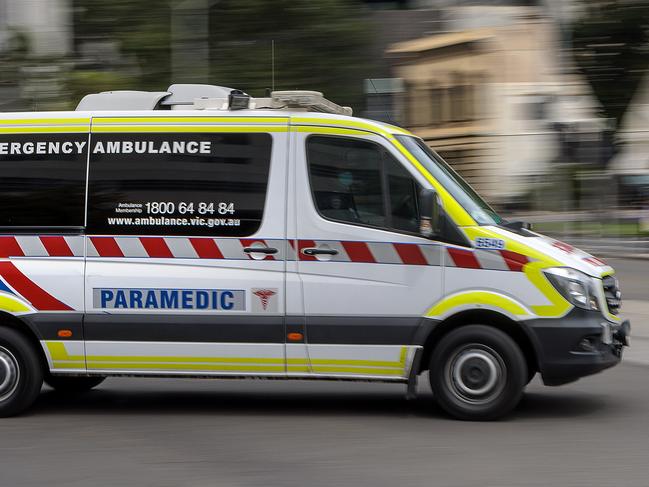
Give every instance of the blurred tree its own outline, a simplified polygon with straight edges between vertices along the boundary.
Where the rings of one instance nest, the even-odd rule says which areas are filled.
[[[271,2],[263,0],[222,0],[211,9],[210,28],[211,83],[243,89],[256,96],[263,95],[266,88],[272,88],[271,41],[275,40],[275,89],[303,89],[323,91],[329,98],[339,103],[359,108],[363,105],[362,80],[367,77],[372,64],[370,57],[373,32],[365,7],[359,2],[351,0],[275,0]]]
[[[119,81],[119,89],[159,90],[166,88],[170,81],[170,9],[168,3],[163,1],[153,2],[146,0],[73,0],[74,10],[74,32],[77,55],[84,55],[88,52],[80,52],[80,47],[111,42],[117,43],[117,50],[122,59],[105,59],[103,65],[95,65],[90,68],[96,71],[115,71],[115,63],[135,62],[138,68],[136,76],[132,71],[123,75]],[[92,83],[104,78],[108,81],[116,81],[114,73],[103,77],[99,73],[87,77],[89,91],[98,89],[93,87]],[[74,80],[76,88],[84,80],[82,75]]]
[[[309,89],[323,91],[338,103],[362,106],[362,80],[368,76],[370,46],[373,34],[365,7],[359,0],[272,0],[223,0],[208,2],[205,14],[209,16],[209,83],[241,88],[255,96],[263,95],[266,88],[272,88],[271,41],[275,40],[275,89]],[[85,66],[96,72],[90,76],[74,75],[73,86],[75,93],[91,91],[105,87],[105,81],[116,82],[120,89],[161,90],[172,82],[171,51],[172,45],[171,16],[180,11],[181,1],[157,2],[154,8],[149,0],[75,0],[75,43],[77,47],[110,41],[117,43],[119,53],[126,59],[133,59],[140,71],[135,75],[131,72],[128,79],[115,79],[115,74],[102,76],[100,72],[117,72],[107,59],[103,65]],[[196,49],[201,48],[202,34],[196,32]],[[192,42],[185,37],[182,42]]]
[[[587,78],[603,108],[606,117],[613,119],[618,126],[649,66],[649,0],[582,0],[584,14],[572,28],[572,47],[577,65]]]

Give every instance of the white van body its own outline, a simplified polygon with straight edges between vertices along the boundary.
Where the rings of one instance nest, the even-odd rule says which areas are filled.
[[[486,215],[468,210],[454,188],[446,187],[415,150],[416,138],[400,128],[336,113],[312,113],[302,109],[104,110],[98,111],[2,114],[0,125],[0,162],[9,185],[0,200],[8,214],[0,218],[0,313],[40,347],[46,381],[122,375],[161,376],[323,378],[393,381],[415,385],[417,374],[428,369],[444,336],[465,325],[484,325],[499,330],[515,343],[524,361],[519,368],[526,381],[539,370],[548,385],[566,382],[618,363],[629,325],[618,316],[619,293],[612,269],[602,261],[560,242],[501,224],[478,223]],[[505,375],[508,358],[488,358],[472,349],[450,364],[446,377],[472,389],[452,374],[466,374],[457,360],[473,361],[475,373]],[[422,213],[419,191],[434,191],[442,212],[441,230],[432,235],[419,232]],[[564,275],[555,269],[570,269],[569,279],[586,282],[590,310],[566,298],[548,274]],[[444,407],[458,417],[496,417],[488,405],[468,412]]]

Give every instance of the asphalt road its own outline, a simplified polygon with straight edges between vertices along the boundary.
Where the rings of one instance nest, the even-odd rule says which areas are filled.
[[[516,412],[507,420],[491,423],[470,423],[451,420],[435,407],[426,383],[416,401],[405,401],[402,386],[370,383],[110,379],[96,390],[73,399],[46,389],[28,415],[0,421],[0,487],[39,486],[279,486],[456,486],[460,487],[553,486],[647,486],[649,482],[649,367],[625,364],[604,373],[561,388],[546,388],[534,380]]]
[[[0,487],[41,486],[153,486],[157,487],[250,486],[418,486],[425,485],[459,487],[591,486],[649,486],[649,367],[625,363],[609,371],[560,388],[546,388],[535,378],[514,415],[495,423],[470,423],[451,420],[435,407],[426,379],[421,381],[419,398],[406,402],[402,385],[334,382],[228,381],[144,379],[110,379],[90,393],[70,398],[45,388],[34,408],[21,417],[0,420]],[[625,299],[649,299],[649,262],[609,260],[620,275]]]

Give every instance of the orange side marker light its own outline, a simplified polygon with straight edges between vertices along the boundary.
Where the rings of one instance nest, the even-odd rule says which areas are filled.
[[[72,337],[72,331],[68,329],[60,329],[62,330],[58,330],[57,335],[61,338],[67,338]]]
[[[302,333],[296,332],[290,332],[292,333],[288,333],[287,337],[289,341],[303,341],[304,337]]]

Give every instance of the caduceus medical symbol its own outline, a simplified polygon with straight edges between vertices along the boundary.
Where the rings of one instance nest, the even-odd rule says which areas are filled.
[[[266,310],[268,305],[269,299],[271,297],[276,294],[276,292],[271,290],[265,289],[261,289],[256,291],[252,293],[260,298],[263,310]]]

